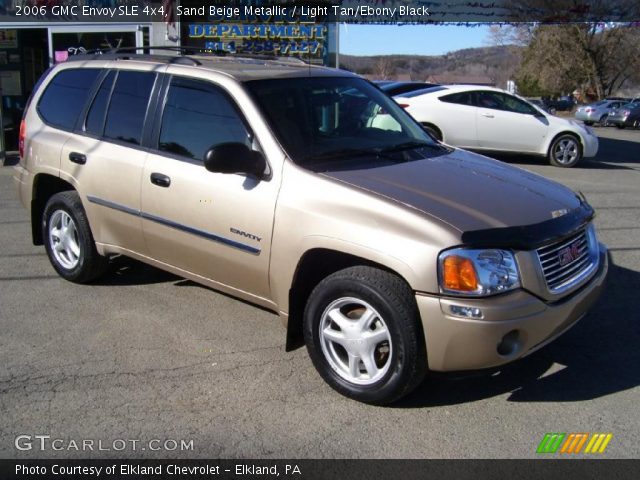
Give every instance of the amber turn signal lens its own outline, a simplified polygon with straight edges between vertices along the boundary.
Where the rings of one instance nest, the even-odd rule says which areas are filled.
[[[476,291],[478,287],[478,278],[473,263],[470,259],[455,255],[452,255],[445,258],[443,266],[443,279],[445,287],[450,290],[467,291]]]

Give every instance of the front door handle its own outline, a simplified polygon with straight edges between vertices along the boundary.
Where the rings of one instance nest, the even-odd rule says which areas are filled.
[[[86,155],[83,154],[78,152],[72,152],[70,153],[69,154],[69,160],[74,163],[78,164],[83,165],[85,164],[87,160]]]
[[[171,181],[170,177],[160,173],[155,173],[155,172],[150,174],[150,182],[158,186],[166,188],[170,186],[171,182]]]
[[[487,118],[494,118],[494,115],[489,113],[482,113],[482,117],[483,116]]]

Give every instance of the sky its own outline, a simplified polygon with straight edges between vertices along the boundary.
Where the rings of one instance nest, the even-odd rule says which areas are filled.
[[[473,27],[450,25],[370,25],[340,24],[339,53],[350,55],[374,55],[397,54],[430,55],[439,55],[460,49],[487,46],[489,26],[485,25]]]

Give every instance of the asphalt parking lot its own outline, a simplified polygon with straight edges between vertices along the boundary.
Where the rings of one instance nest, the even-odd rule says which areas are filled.
[[[57,277],[42,248],[31,245],[27,211],[18,203],[11,181],[12,167],[0,167],[0,458],[222,457],[371,458],[531,458],[545,432],[611,432],[614,436],[603,456],[609,458],[640,458],[640,347],[640,131],[596,128],[601,138],[600,155],[573,169],[553,168],[536,158],[513,157],[507,161],[556,180],[584,193],[596,209],[599,237],[611,248],[612,264],[606,294],[588,316],[555,343],[493,375],[458,378],[440,376],[428,379],[414,394],[390,408],[370,407],[341,397],[320,380],[303,348],[289,354],[284,351],[285,330],[275,315],[193,283],[130,260],[118,259],[111,273],[98,284],[80,287]],[[115,439],[160,440],[193,441],[191,450],[154,451],[113,448]],[[45,435],[62,439],[61,450],[17,450],[13,444],[18,435]],[[86,439],[100,440],[111,450],[79,452],[68,446]]]

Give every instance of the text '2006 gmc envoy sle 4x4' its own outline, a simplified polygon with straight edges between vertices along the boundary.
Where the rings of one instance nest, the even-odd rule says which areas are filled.
[[[340,393],[367,403],[384,404],[397,400],[420,384],[426,372],[472,370],[497,366],[526,355],[557,337],[581,318],[600,294],[607,271],[606,247],[598,242],[592,221],[595,213],[583,197],[538,175],[434,141],[403,109],[369,82],[351,73],[291,61],[207,56],[138,55],[122,53],[78,56],[52,69],[34,91],[20,129],[21,159],[14,176],[21,201],[31,212],[33,243],[44,244],[52,265],[61,276],[73,282],[90,282],[105,272],[110,256],[126,255],[280,313],[286,325],[289,349],[304,343],[322,378]]]

